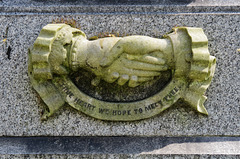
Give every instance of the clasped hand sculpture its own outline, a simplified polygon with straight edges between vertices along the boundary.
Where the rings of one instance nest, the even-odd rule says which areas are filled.
[[[172,60],[173,60],[172,47],[171,43],[169,39],[158,39],[145,36],[131,36],[120,38],[122,37],[112,37],[104,38],[92,41],[87,40],[85,34],[79,30],[66,25],[58,32],[58,34],[52,45],[51,54],[49,55],[49,59],[52,73],[62,74],[62,66],[67,70],[77,71],[80,67],[86,69],[94,73],[98,77],[92,81],[92,85],[97,85],[100,81],[102,79],[110,83],[117,81],[118,85],[123,85],[128,82],[129,87],[135,87],[142,83],[152,79],[156,76],[159,76],[163,70],[164,71],[173,67]],[[46,30],[52,27],[61,26],[61,25],[52,24],[44,28]],[[38,49],[37,47],[32,49]],[[35,46],[37,45],[35,41]]]
[[[215,69],[215,58],[209,54],[207,46],[207,39],[201,28],[191,28],[185,27],[179,28],[175,28],[173,33],[166,35],[164,39],[153,38],[146,36],[109,37],[90,41],[87,39],[85,34],[81,31],[64,24],[47,24],[42,30],[34,45],[30,50],[29,59],[29,73],[34,87],[48,106],[50,110],[44,117],[52,115],[57,109],[66,102],[72,103],[61,97],[63,96],[56,87],[57,83],[54,77],[65,76],[82,68],[95,74],[96,78],[92,80],[92,84],[97,86],[101,79],[109,83],[117,82],[120,86],[128,83],[128,87],[135,87],[144,82],[152,80],[157,76],[160,76],[162,71],[171,70],[173,74],[173,79],[177,81],[185,81],[182,83],[187,83],[188,90],[180,95],[200,112],[207,114],[207,112],[202,104],[207,98],[203,95],[210,83]],[[51,97],[46,97],[49,92],[53,93]],[[101,119],[108,120],[108,118],[96,117]],[[137,118],[128,120],[137,120],[142,118]],[[115,120],[114,118],[109,117],[109,120]],[[124,117],[116,120],[125,120]],[[82,110],[76,106],[72,106],[77,109]],[[149,117],[147,114],[144,118]],[[54,82],[49,82],[50,79]]]

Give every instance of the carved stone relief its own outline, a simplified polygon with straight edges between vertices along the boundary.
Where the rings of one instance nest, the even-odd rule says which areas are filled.
[[[174,28],[172,32],[166,35],[161,39],[144,36],[108,37],[90,41],[82,31],[71,27],[65,24],[47,24],[41,31],[33,46],[29,50],[29,74],[33,87],[38,93],[49,109],[45,111],[42,119],[44,120],[51,116],[62,106],[67,103],[74,108],[86,114],[99,119],[115,121],[130,121],[143,119],[151,117],[159,113],[168,108],[180,98],[184,99],[187,103],[200,113],[208,114],[203,104],[206,99],[205,92],[210,84],[214,74],[216,63],[216,58],[210,55],[208,49],[208,41],[206,36],[201,28],[183,27]]]

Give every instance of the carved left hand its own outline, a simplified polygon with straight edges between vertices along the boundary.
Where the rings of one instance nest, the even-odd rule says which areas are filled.
[[[139,85],[144,82],[152,80],[155,76],[159,76],[161,75],[161,71],[165,71],[169,68],[165,65],[165,61],[161,58],[162,56],[161,52],[152,52],[154,53],[143,55],[131,55],[124,53],[116,60],[109,66],[102,69],[103,75],[101,78],[107,82],[112,83],[116,81],[119,85],[123,85],[128,82],[128,86],[131,87],[135,87]],[[99,83],[99,78],[92,80],[92,84],[97,85],[98,81]]]

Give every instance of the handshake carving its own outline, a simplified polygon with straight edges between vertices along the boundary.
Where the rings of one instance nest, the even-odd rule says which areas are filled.
[[[53,79],[53,75],[67,75],[72,72],[77,71],[81,68],[90,71],[96,75],[96,77],[91,83],[96,86],[100,81],[101,79],[109,83],[117,82],[119,85],[123,85],[127,83],[129,87],[135,87],[144,82],[152,80],[155,76],[160,76],[163,71],[170,70],[175,70],[175,77],[189,76],[190,79],[203,80],[207,79],[209,76],[211,60],[207,47],[207,39],[202,30],[198,28],[182,28],[178,29],[178,33],[174,32],[170,34],[163,39],[154,38],[146,36],[108,37],[90,41],[87,39],[85,34],[80,30],[71,27],[65,24],[49,24],[43,28],[39,36],[31,49],[30,59],[31,66],[29,72],[34,79]],[[197,42],[191,43],[191,40]]]
[[[204,94],[210,84],[215,71],[216,61],[215,57],[210,55],[208,48],[208,41],[206,36],[201,28],[181,27],[172,29],[175,30],[162,39],[153,38],[146,36],[109,37],[91,41],[87,39],[85,34],[80,30],[71,27],[65,24],[47,24],[41,31],[32,48],[29,49],[29,75],[35,90],[37,91],[49,108],[50,112],[45,114],[44,118],[50,116],[66,102],[73,105],[71,101],[64,97],[64,92],[59,92],[58,86],[60,81],[66,81],[66,85],[72,86],[76,90],[74,85],[70,80],[68,76],[73,72],[77,72],[81,69],[87,70],[95,74],[97,77],[90,82],[96,86],[102,80],[111,83],[115,82],[120,85],[128,84],[129,87],[135,87],[143,83],[151,80],[155,77],[161,75],[164,71],[171,70],[172,76],[171,82],[162,90],[165,94],[173,91],[172,85],[178,84],[179,85],[176,89],[183,88],[178,98],[182,98],[198,111],[207,115],[207,112],[203,105],[206,98]],[[73,106],[82,111],[82,107]],[[153,101],[158,102],[156,97],[154,97]]]
[[[87,40],[84,34],[80,34],[72,37],[70,44],[66,43],[66,37],[62,36],[58,40],[63,42],[59,47],[69,45],[70,50],[69,63],[72,71],[76,71],[80,68],[86,69],[94,73],[97,77],[90,82],[96,86],[100,81],[102,79],[107,82],[110,83],[116,82],[120,85],[128,84],[129,87],[135,87],[139,85],[144,82],[151,80],[156,76],[160,76],[162,71],[167,71],[165,70],[171,69],[172,65],[173,56],[172,55],[172,47],[171,43],[169,39],[161,39],[153,38],[146,36],[138,36],[116,37],[111,37],[103,38],[91,41]],[[61,32],[69,33],[69,31],[63,30]]]

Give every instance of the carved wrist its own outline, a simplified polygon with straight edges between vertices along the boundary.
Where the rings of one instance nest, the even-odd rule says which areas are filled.
[[[80,36],[79,37],[73,38],[72,43],[71,49],[69,53],[69,62],[71,70],[76,71],[80,68],[86,67],[87,55],[87,47],[88,39],[87,41],[86,37]]]

